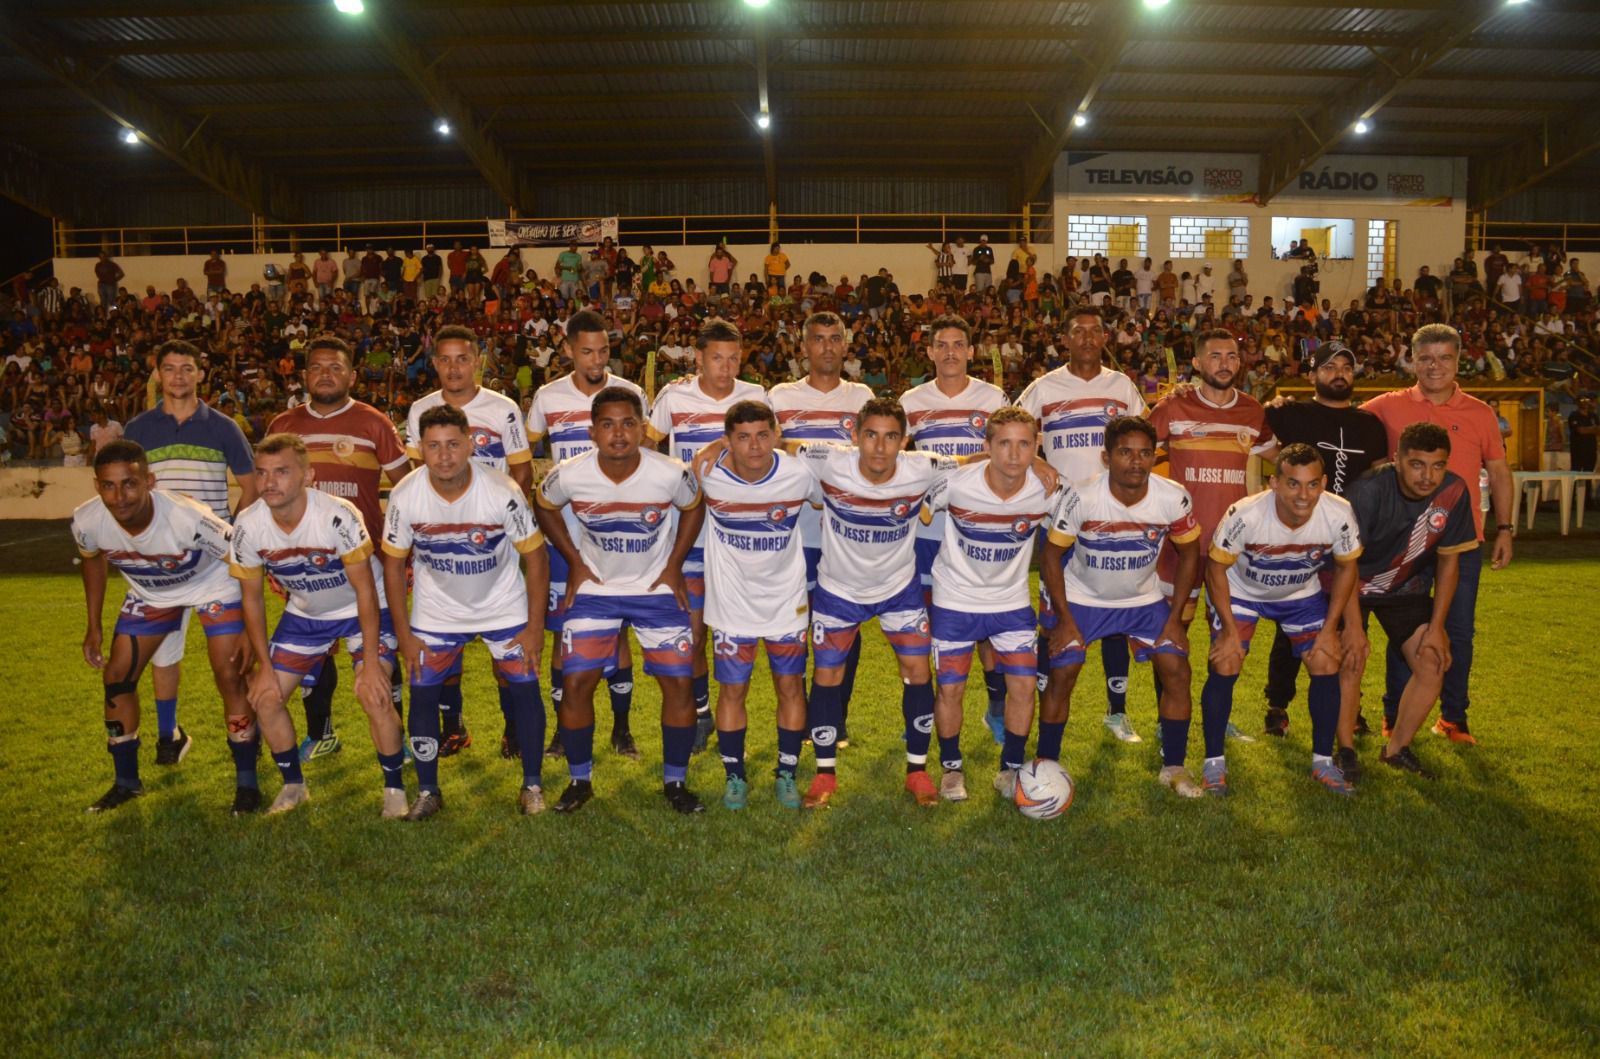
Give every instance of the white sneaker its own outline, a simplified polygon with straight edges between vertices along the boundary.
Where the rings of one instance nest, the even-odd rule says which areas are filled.
[[[1245,743],[1254,743],[1257,739],[1246,734],[1230,721],[1227,726],[1225,739]]]
[[[304,783],[285,784],[266,811],[267,815],[279,814],[291,811],[308,800],[308,790]]]
[[[410,809],[406,793],[403,789],[386,787],[383,791],[383,805],[381,819],[399,819],[404,817]]]
[[[993,782],[993,786],[997,794],[1008,801],[1014,801],[1018,778],[1018,770],[1013,768],[999,770],[996,774]]]
[[[1126,713],[1107,714],[1103,715],[1103,724],[1119,741],[1132,744],[1142,742],[1142,738],[1134,729]]]
[[[940,797],[947,801],[957,802],[968,800],[968,793],[965,785],[963,770],[947,770],[942,774],[939,790]]]
[[[1195,782],[1183,766],[1168,766],[1161,769],[1158,780],[1162,785],[1171,789],[1179,796],[1185,798],[1199,798],[1203,796],[1203,791]]]

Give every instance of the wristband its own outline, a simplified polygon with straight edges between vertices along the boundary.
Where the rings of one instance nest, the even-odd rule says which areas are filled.
[[[1501,523],[1496,526],[1497,531],[1502,532],[1514,532],[1516,526],[1512,523]]]

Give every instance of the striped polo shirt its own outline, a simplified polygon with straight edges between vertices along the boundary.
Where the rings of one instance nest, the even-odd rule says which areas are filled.
[[[146,451],[150,467],[160,488],[186,495],[205,505],[224,520],[231,520],[228,499],[228,472],[241,480],[254,473],[253,450],[236,422],[201,401],[195,413],[181,423],[166,412],[162,401],[152,409],[134,417],[124,428],[124,437],[141,445]]]

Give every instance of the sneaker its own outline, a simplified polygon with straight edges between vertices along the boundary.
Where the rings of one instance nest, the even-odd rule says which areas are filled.
[[[1247,735],[1240,729],[1230,721],[1226,730],[1226,739],[1246,743],[1252,743],[1256,741],[1255,738]]]
[[[619,755],[634,761],[640,760],[641,755],[630,732],[626,730],[619,732],[614,729],[610,740],[612,750]]]
[[[809,809],[824,808],[828,807],[831,799],[837,791],[837,774],[824,774],[820,773],[815,775],[802,801],[803,807]]]
[[[1205,794],[1216,796],[1225,796],[1230,793],[1228,783],[1226,763],[1222,761],[1208,761],[1203,764],[1201,786]]]
[[[291,811],[307,801],[309,797],[307,786],[303,783],[291,783],[283,786],[266,811],[267,815],[275,815]]]
[[[1289,715],[1287,709],[1273,707],[1269,707],[1266,712],[1264,730],[1266,735],[1281,738],[1286,736],[1289,725]]]
[[[802,800],[795,777],[791,772],[778,772],[775,777],[775,795],[778,802],[784,809],[797,810],[802,807]]]
[[[986,712],[984,720],[996,744],[1003,746],[1005,734],[1005,722],[1003,713],[997,714],[990,712]]]
[[[564,748],[560,740],[560,732],[558,727],[552,734],[549,743],[545,749],[544,754],[545,758],[550,759],[563,759],[565,756]]]
[[[1339,767],[1347,782],[1353,785],[1360,781],[1364,775],[1364,770],[1354,749],[1342,747],[1336,750],[1333,756],[1334,763]]]
[[[301,742],[299,749],[300,760],[304,764],[315,758],[335,754],[342,750],[342,744],[337,734],[324,737],[308,737]]]
[[[192,746],[192,738],[179,726],[172,738],[158,738],[156,754],[156,764],[160,766],[175,766],[186,756]]]
[[[938,804],[939,794],[926,770],[917,770],[907,774],[904,783],[904,788],[912,794],[918,806],[923,807],[930,807]]]
[[[1014,801],[1017,787],[1019,770],[1015,768],[1003,768],[996,772],[993,782],[993,787],[999,796],[1008,801]]]
[[[101,813],[111,811],[144,794],[144,789],[140,787],[130,787],[119,784],[114,785],[98,800],[86,809],[88,813]]]
[[[695,735],[691,753],[696,754],[703,752],[707,748],[710,737],[715,728],[715,721],[711,711],[707,710],[703,713],[697,713],[695,721]]]
[[[503,733],[500,745],[500,756],[504,759],[520,759],[520,749],[515,736],[511,729],[507,728]]]
[[[1426,768],[1416,756],[1409,744],[1393,755],[1389,755],[1386,750],[1380,750],[1379,758],[1382,763],[1392,768],[1412,773],[1424,779],[1432,780],[1437,778],[1437,774]]]
[[[438,814],[443,808],[442,793],[435,791],[422,791],[403,818],[408,822],[420,822]]]
[[[1185,798],[1200,798],[1204,793],[1200,787],[1195,784],[1192,778],[1184,767],[1180,766],[1168,766],[1161,769],[1158,778],[1158,782],[1174,791],[1179,796]]]
[[[692,793],[682,781],[664,783],[663,793],[670,806],[679,813],[685,815],[691,815],[705,812],[705,807],[698,797]]]
[[[1447,720],[1441,717],[1436,721],[1431,730],[1435,734],[1447,738],[1451,741],[1476,746],[1477,742],[1470,732],[1466,720],[1457,722]]]
[[[1331,761],[1314,764],[1311,770],[1312,777],[1323,785],[1328,790],[1335,793],[1346,795],[1353,793],[1353,788],[1341,768],[1335,763]]]
[[[1356,736],[1365,737],[1371,735],[1371,730],[1369,725],[1363,714],[1358,712],[1355,724],[1354,733]]]
[[[406,792],[399,788],[384,788],[381,818],[386,820],[397,819],[402,819],[406,816],[409,809]]]
[[[954,802],[964,801],[968,799],[968,793],[964,780],[964,772],[960,770],[948,770],[943,773],[939,786],[939,796],[944,800]]]
[[[260,810],[263,800],[260,790],[254,787],[237,787],[235,797],[230,811],[233,816],[242,816],[251,814]]]
[[[463,726],[457,731],[444,735],[439,742],[437,757],[443,758],[455,755],[471,746],[472,742],[470,732]]]
[[[1103,726],[1121,742],[1133,744],[1142,742],[1142,737],[1135,731],[1126,713],[1108,713],[1103,716]]]
[[[746,779],[736,776],[727,776],[725,784],[725,788],[722,800],[724,807],[730,810],[741,810],[747,807],[748,801],[749,785]]]
[[[593,797],[593,791],[592,782],[588,780],[576,780],[571,782],[563,792],[553,808],[555,812],[566,814],[574,813]]]
[[[542,813],[546,807],[542,787],[538,785],[529,785],[521,788],[518,799],[518,811],[521,815],[530,816]]]

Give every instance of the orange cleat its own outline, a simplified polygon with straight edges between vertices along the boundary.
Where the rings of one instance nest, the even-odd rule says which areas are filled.
[[[1431,730],[1437,735],[1447,737],[1450,741],[1474,746],[1478,743],[1469,731],[1465,722],[1453,722],[1441,718],[1436,721]]]
[[[918,805],[922,807],[931,807],[937,805],[939,800],[938,791],[930,777],[924,769],[907,773],[904,785],[905,789],[913,795]]]
[[[827,808],[838,787],[836,774],[820,774],[815,775],[802,801],[802,806],[807,809],[822,808]]]

